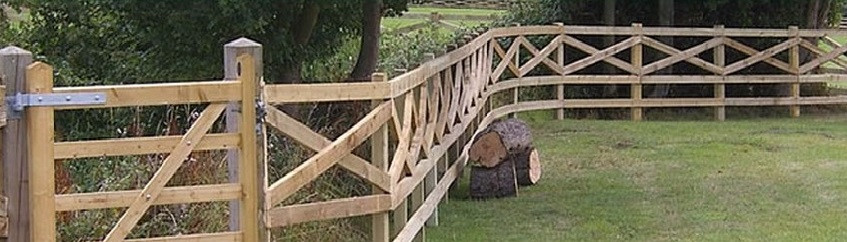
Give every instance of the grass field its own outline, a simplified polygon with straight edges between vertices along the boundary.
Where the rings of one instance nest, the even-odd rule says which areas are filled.
[[[417,7],[410,7],[408,13],[421,13],[428,14],[433,12],[437,12],[446,15],[470,15],[483,16],[498,15],[503,14],[507,11],[503,10],[481,9],[467,9],[445,8],[439,8]]]
[[[421,8],[411,7],[407,13],[418,14],[429,14],[433,12],[437,12],[446,16],[486,16],[499,15],[505,13],[505,11],[499,10],[477,9],[463,9],[441,8]],[[392,17],[387,17],[382,19],[382,26],[389,30],[425,22],[429,20],[424,18],[418,19],[407,19]],[[463,27],[472,27],[482,25],[491,21],[467,20],[443,20],[443,21]],[[444,31],[450,31],[445,29]]]
[[[441,226],[427,229],[427,240],[432,241],[598,241],[624,240],[645,241],[836,241],[847,237],[847,207],[843,202],[847,194],[847,118],[804,118],[799,120],[781,119],[716,122],[670,122],[590,121],[576,120],[532,122],[536,145],[540,150],[544,168],[543,178],[537,186],[521,188],[519,197],[484,201],[467,200],[467,181],[463,180],[440,211]]]

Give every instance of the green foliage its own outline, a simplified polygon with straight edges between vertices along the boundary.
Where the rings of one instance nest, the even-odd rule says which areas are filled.
[[[310,42],[302,47],[292,40],[292,26],[299,24],[296,19],[304,1],[157,1],[87,0],[81,1],[33,0],[19,3],[32,10],[33,21],[29,21],[25,35],[16,42],[42,55],[51,63],[58,64],[57,70],[73,70],[73,75],[59,75],[56,80],[61,84],[99,84],[134,83],[158,81],[209,79],[221,77],[222,45],[233,39],[245,36],[262,43],[266,54],[264,58],[269,82],[275,80],[280,76],[281,66],[297,62],[319,59],[332,54],[347,36],[355,35],[359,32],[361,11],[349,11],[360,8],[360,1],[328,1],[320,3],[321,11]]]
[[[396,70],[411,70],[426,61],[426,53],[438,54],[444,51],[446,44],[450,42],[451,38],[454,34],[442,32],[438,26],[432,24],[422,29],[408,33],[403,33],[384,35],[381,40],[380,55],[380,60],[378,66],[378,70],[388,73],[390,77],[399,74]]]
[[[710,26],[720,24],[730,27],[745,27],[784,28],[790,25],[808,26],[806,13],[809,1],[793,0],[745,0],[741,1],[729,0],[709,0],[705,1],[675,1],[675,26]],[[574,25],[597,25],[603,23],[603,0],[540,0],[536,1],[523,1],[515,6],[498,24],[505,25],[515,22],[526,24],[549,24],[555,22],[561,22]],[[619,25],[627,25],[634,22],[642,23],[646,26],[653,26],[658,25],[658,5],[656,0],[629,0],[616,2],[615,22]],[[830,24],[838,23],[844,0],[831,0],[830,10],[825,17]]]

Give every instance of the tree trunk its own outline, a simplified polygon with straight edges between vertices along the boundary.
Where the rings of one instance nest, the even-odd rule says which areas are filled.
[[[382,13],[382,6],[383,4],[381,0],[365,0],[362,4],[363,17],[362,20],[362,35],[359,52],[356,64],[349,77],[350,81],[362,81],[369,80],[371,76],[376,69],[379,55],[379,46],[380,28]]]
[[[605,0],[604,3],[604,14],[603,12],[604,24],[607,26],[615,26],[615,10],[616,0]],[[618,87],[614,83],[609,85],[605,85],[604,89],[603,96],[608,98],[617,95],[617,91]],[[604,46],[606,47],[614,45],[615,40],[615,36],[608,36],[604,38]],[[615,74],[616,72],[615,67],[609,64],[605,64],[605,70],[606,74]]]
[[[297,18],[293,19],[289,26],[291,26],[291,37],[295,45],[304,46],[308,44],[310,40],[320,12],[320,5],[315,1],[306,1],[302,6]],[[296,59],[298,60],[293,60],[291,64],[282,67],[283,70],[281,83],[287,84],[300,83],[302,82],[301,68],[302,66],[302,60]]]
[[[318,19],[319,14],[321,9],[319,4],[315,1],[306,1],[302,6],[297,18],[293,19],[289,26],[291,26],[291,37],[295,45],[300,46],[306,46],[310,40]],[[292,62],[282,67],[281,79],[280,82],[284,84],[291,84],[302,83],[302,60],[295,58]],[[280,107],[285,113],[289,114],[292,118],[303,121],[299,105],[289,104],[291,105],[284,105]]]
[[[659,26],[668,26],[670,27],[674,25],[674,0],[659,0],[658,2],[659,6],[658,5]],[[670,84],[662,84],[660,85],[655,85],[649,97],[668,97],[670,90]],[[661,74],[668,75],[673,73],[672,65],[668,67],[663,69],[656,72],[656,74]],[[674,42],[672,37],[663,37],[658,40],[668,45],[673,46],[673,42]]]
[[[312,34],[314,28],[317,22],[318,17],[320,12],[320,8],[319,4],[315,1],[306,1],[303,6],[298,17],[295,21],[291,23],[293,37],[296,44],[304,45],[308,43]]]

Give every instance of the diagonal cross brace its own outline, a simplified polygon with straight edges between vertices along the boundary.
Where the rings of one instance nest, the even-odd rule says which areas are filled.
[[[325,171],[337,163],[342,158],[351,153],[353,149],[362,143],[383,125],[390,120],[392,112],[390,107],[395,104],[390,100],[378,106],[357,123],[349,130],[340,136],[329,145],[318,151],[315,155],[308,159],[295,169],[289,172],[282,178],[270,185],[265,192],[265,208],[269,209],[286,199],[308,183],[312,181]]]
[[[682,61],[686,61],[720,76],[723,72],[722,68],[698,58],[697,55],[709,49],[711,49],[722,44],[723,42],[723,38],[714,38],[701,44],[682,51],[659,41],[648,37],[643,37],[643,44],[670,55],[669,57],[659,60],[645,66],[642,71],[642,75],[646,75],[664,68],[671,65]]]
[[[767,49],[763,51],[759,51],[730,38],[725,38],[724,43],[728,46],[750,56],[750,57],[727,66],[724,70],[724,74],[727,75],[740,70],[752,64],[762,61],[789,73],[793,74],[797,74],[795,70],[793,70],[787,63],[772,57],[776,54],[787,49],[800,42],[795,38],[790,39],[782,43]]]
[[[217,119],[227,106],[225,103],[215,103],[208,106],[183,137],[179,144],[169,155],[164,161],[161,166],[151,179],[131,204],[119,220],[115,226],[106,237],[104,241],[110,242],[123,241],[129,233],[136,225],[139,220],[160,195],[168,181],[172,178],[175,173],[189,155],[196,145],[209,130]]]
[[[575,38],[565,35],[563,37],[565,43],[583,51],[589,54],[590,56],[567,65],[564,68],[563,74],[569,74],[581,70],[590,65],[600,61],[604,61],[635,75],[639,74],[639,71],[631,64],[614,57],[614,55],[641,42],[640,36],[631,37],[619,43],[609,47],[601,51]]]
[[[519,38],[515,38],[512,43],[508,50],[504,53],[502,48],[496,41],[492,40],[492,44],[496,53],[497,53],[501,60],[492,73],[491,78],[494,83],[505,70],[507,66],[515,75],[519,75],[520,71],[513,59],[520,48],[523,39]]]
[[[805,39],[803,39],[800,46],[805,48],[813,53],[818,56],[821,56],[827,53],[827,51]],[[830,61],[839,66],[844,69],[847,69],[847,60],[840,58],[835,58]],[[828,38],[822,38],[823,42],[828,45],[834,49],[842,46],[835,43],[831,43]]]
[[[519,38],[523,39],[522,44],[535,56],[531,59],[520,68],[520,75],[523,76],[527,74],[534,69],[535,66],[542,62],[552,70],[558,74],[562,74],[564,70],[558,63],[550,59],[549,60],[549,56],[554,50],[558,49],[562,42],[563,37],[562,35],[556,37],[546,46],[540,51],[521,35]]]
[[[289,116],[282,111],[272,106],[266,106],[267,117],[266,122],[274,128],[291,137],[298,143],[316,151],[323,149],[332,143],[329,139],[313,131],[307,126]],[[390,192],[391,188],[391,184],[388,175],[379,168],[375,167],[366,160],[354,154],[349,154],[337,162],[343,168],[366,180],[386,192]]]
[[[827,53],[820,56],[820,57],[816,58],[811,61],[806,63],[799,67],[798,75],[799,74],[805,73],[813,69],[826,62],[837,58],[844,54],[847,50],[847,44],[834,49]]]

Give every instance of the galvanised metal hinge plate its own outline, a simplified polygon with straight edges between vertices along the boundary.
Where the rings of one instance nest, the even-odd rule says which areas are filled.
[[[21,112],[25,110],[26,107],[41,106],[68,106],[91,105],[106,105],[106,93],[66,93],[62,94],[56,93],[34,94],[26,94],[18,93],[14,96],[6,97],[7,110],[8,110],[7,114],[9,119],[17,119],[21,117]]]

